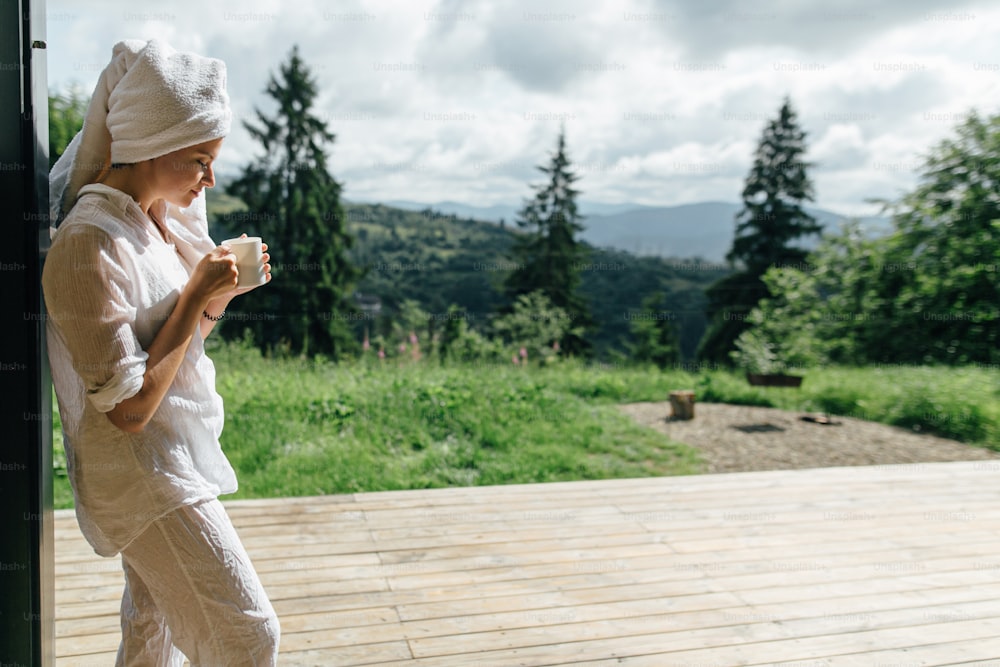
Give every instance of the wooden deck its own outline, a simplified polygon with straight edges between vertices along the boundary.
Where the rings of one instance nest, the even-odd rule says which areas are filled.
[[[282,665],[396,665],[402,667],[495,667],[519,665],[595,665],[722,667],[737,665],[839,666],[1000,665],[1000,463],[985,461],[726,474],[667,478],[393,492],[226,503],[282,620]],[[56,529],[57,665],[112,665],[118,641],[117,613],[122,581],[118,560],[97,558],[81,538],[71,512],[58,512]]]

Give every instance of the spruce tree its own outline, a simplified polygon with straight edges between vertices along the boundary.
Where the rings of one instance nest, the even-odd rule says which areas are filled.
[[[575,199],[579,193],[572,185],[580,178],[571,171],[569,159],[566,152],[565,132],[560,130],[556,151],[548,165],[536,167],[547,176],[547,182],[535,187],[534,197],[525,203],[516,220],[520,232],[516,235],[511,256],[516,267],[507,278],[504,286],[506,294],[512,303],[520,296],[540,290],[555,307],[562,309],[572,321],[573,326],[559,343],[561,350],[569,354],[585,354],[590,348],[582,334],[592,323],[587,304],[578,293],[582,263],[587,255],[586,248],[576,238],[583,228]]]
[[[347,256],[353,240],[346,228],[346,219],[340,201],[341,186],[328,171],[326,147],[336,139],[323,120],[312,111],[317,94],[317,85],[295,46],[277,78],[272,75],[265,92],[278,104],[274,116],[255,109],[257,123],[244,122],[244,126],[263,149],[260,156],[244,168],[241,177],[227,186],[227,192],[244,200],[249,212],[230,215],[222,222],[234,232],[250,231],[265,238],[272,258],[272,284],[245,295],[242,305],[256,317],[243,317],[245,326],[253,331],[257,343],[264,349],[285,349],[294,354],[339,356],[357,347],[350,324],[358,312],[350,302],[353,284],[361,274]]]
[[[822,228],[801,206],[804,202],[813,200],[813,185],[807,174],[809,163],[804,160],[806,134],[800,127],[790,102],[786,97],[776,118],[768,122],[756,150],[753,163],[742,192],[743,206],[736,216],[735,237],[727,259],[737,272],[712,285],[707,291],[709,327],[699,347],[699,357],[706,360],[727,363],[736,339],[748,326],[747,316],[760,300],[770,294],[761,277],[771,266],[803,268],[808,251],[792,244],[804,236],[818,234]]]

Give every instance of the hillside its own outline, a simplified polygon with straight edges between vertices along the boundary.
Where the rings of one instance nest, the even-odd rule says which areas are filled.
[[[492,315],[506,303],[499,291],[506,273],[514,267],[508,255],[515,232],[505,226],[432,210],[410,211],[379,204],[344,204],[348,225],[356,240],[351,257],[368,270],[357,286],[359,299],[378,304],[381,317],[376,329],[386,334],[391,316],[403,300],[414,300],[431,316],[430,327],[454,304],[466,309],[471,325],[483,329]],[[698,261],[634,255],[621,250],[590,247],[590,256],[580,267],[582,280],[581,291],[589,303],[597,328],[590,337],[598,358],[611,359],[615,350],[623,351],[629,338],[630,320],[648,294],[658,290],[668,295],[671,317],[677,319],[684,356],[691,359],[706,325],[703,313],[705,288],[727,272],[725,268]],[[235,213],[233,219],[241,222],[241,202],[214,192],[208,201],[213,234],[218,239],[244,231],[252,232],[252,216],[244,215],[245,228],[225,230],[218,215],[222,212]],[[273,248],[274,279],[280,279],[280,248]]]
[[[585,227],[580,238],[595,246],[624,250],[636,255],[650,255],[662,257],[699,257],[709,262],[722,262],[732,243],[735,227],[735,216],[742,205],[728,202],[704,202],[664,207],[650,207],[627,204],[610,205],[582,201],[580,205]],[[451,202],[430,204],[435,210],[492,222],[503,219],[512,227],[517,211],[515,206],[477,207]],[[805,207],[826,230],[834,231],[847,217],[828,210]],[[860,217],[860,222],[874,235],[890,230],[890,223],[885,217]],[[414,211],[427,208],[426,204],[401,201],[393,204]],[[803,244],[807,247],[814,245],[814,239]]]

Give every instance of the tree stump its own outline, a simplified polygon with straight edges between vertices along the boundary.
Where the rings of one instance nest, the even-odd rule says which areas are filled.
[[[671,406],[671,418],[679,420],[690,420],[694,418],[694,410],[695,396],[693,391],[687,390],[672,391],[668,394]]]

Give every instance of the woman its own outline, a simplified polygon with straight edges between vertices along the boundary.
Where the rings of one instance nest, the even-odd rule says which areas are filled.
[[[272,606],[218,496],[236,491],[235,475],[218,442],[223,423],[222,402],[214,387],[215,373],[202,345],[232,298],[253,288],[237,288],[238,269],[229,247],[217,247],[207,234],[203,189],[214,186],[213,166],[231,123],[223,62],[174,50],[162,42],[129,40],[115,45],[112,60],[99,79],[83,127],[50,173],[54,239],[43,270],[43,289],[48,311],[49,357],[62,420],[67,461],[81,531],[99,555],[121,555],[126,583],[121,606],[122,637],[118,665],[182,665],[185,655],[192,665],[275,665],[280,630]]]

